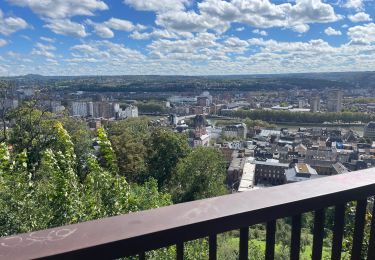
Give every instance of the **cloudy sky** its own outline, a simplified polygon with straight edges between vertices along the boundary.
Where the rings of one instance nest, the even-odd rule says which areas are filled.
[[[137,74],[176,74],[193,75],[278,73],[375,70],[375,0],[172,0],[0,0],[0,75],[5,76],[33,73],[47,75],[104,75]]]

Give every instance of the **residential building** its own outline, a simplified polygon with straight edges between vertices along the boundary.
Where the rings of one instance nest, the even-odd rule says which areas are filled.
[[[342,110],[343,96],[343,92],[340,90],[332,90],[328,92],[327,104],[327,108],[328,112],[341,112]]]
[[[270,159],[266,161],[256,161],[255,164],[255,170],[254,179],[255,185],[268,186],[272,186],[281,185],[287,183],[286,175],[285,174],[285,170],[289,168],[289,164],[283,163],[281,163],[277,160]]]
[[[370,122],[365,126],[364,131],[364,138],[369,138],[367,139],[375,140],[375,122]]]
[[[321,107],[320,109],[320,99],[319,95],[317,95],[313,96],[310,100],[310,106],[311,112],[315,113],[320,111]]]
[[[234,125],[228,125],[223,128],[223,135],[227,137],[239,138],[246,139],[247,133],[247,128],[246,124],[242,123]]]

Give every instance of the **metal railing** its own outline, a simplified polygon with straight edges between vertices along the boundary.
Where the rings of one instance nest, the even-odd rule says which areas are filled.
[[[335,206],[331,259],[340,259],[341,255],[344,229],[344,222],[346,202],[357,201],[351,257],[356,260],[367,257],[361,256],[365,222],[367,199],[375,195],[375,169],[367,170],[302,182],[186,203],[140,212],[35,232],[0,238],[0,259],[31,259],[42,258],[65,259],[106,259],[137,255],[144,260],[145,252],[172,245],[177,245],[176,259],[183,259],[184,249],[184,242],[209,236],[209,259],[216,259],[217,251],[217,235],[224,232],[240,229],[239,259],[248,259],[248,248],[249,226],[261,223],[266,223],[266,242],[265,259],[273,259],[275,254],[275,242],[276,220],[285,217],[292,217],[292,225],[290,251],[290,259],[299,259],[300,252],[301,218],[302,213],[314,211],[314,221],[312,259],[321,259],[322,255],[325,215],[325,208]],[[372,218],[371,231],[367,255],[368,259],[375,259],[375,218]]]

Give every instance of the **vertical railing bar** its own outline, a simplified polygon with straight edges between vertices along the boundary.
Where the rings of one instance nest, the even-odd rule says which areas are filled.
[[[299,260],[300,251],[300,247],[301,227],[301,214],[300,214],[292,217],[292,227],[291,242],[291,246],[290,259],[293,260]]]
[[[367,258],[368,260],[373,259],[375,259],[375,197],[372,199],[374,200],[373,207],[372,215],[370,236],[368,250]]]
[[[346,204],[345,206],[345,204],[335,205],[334,222],[333,233],[332,246],[331,259],[334,260],[341,260],[342,245],[344,229],[345,211]]]
[[[177,243],[176,246],[176,259],[179,260],[183,260],[184,256],[184,242],[179,242],[181,243]]]
[[[276,225],[276,220],[272,220],[267,223],[266,232],[266,252],[265,259],[268,260],[272,260],[274,259],[275,251],[275,243]]]
[[[314,220],[314,227],[313,240],[312,259],[314,260],[318,260],[322,259],[323,240],[324,234],[325,211],[324,209],[320,209],[315,211]]]
[[[209,236],[209,260],[216,260],[217,258],[217,235],[215,234],[213,234]]]
[[[140,254],[139,252],[139,260],[145,260],[146,259],[145,254],[145,252],[141,252]]]
[[[365,222],[367,203],[367,199],[365,199],[357,201],[355,220],[355,224],[353,238],[353,242],[351,258],[353,260],[361,259],[362,244],[363,242],[364,232]]]
[[[245,227],[247,228],[241,228],[240,231],[240,235],[239,252],[239,260],[247,260],[248,258],[248,245],[249,231],[249,227]]]

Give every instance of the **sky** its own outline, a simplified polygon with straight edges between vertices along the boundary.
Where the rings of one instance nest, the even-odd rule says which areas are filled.
[[[349,71],[375,71],[375,0],[169,0],[0,0],[0,76],[10,76],[30,74],[53,75],[217,75]]]

